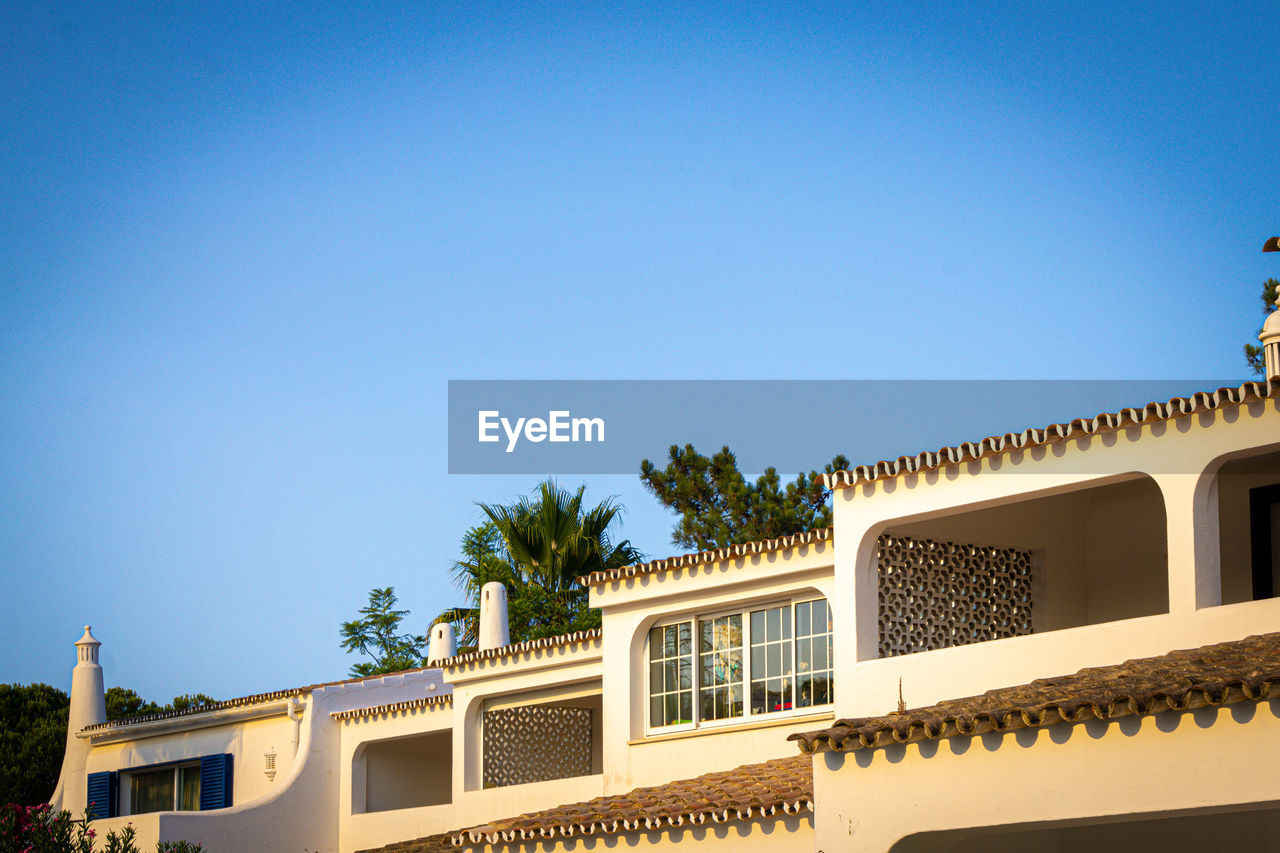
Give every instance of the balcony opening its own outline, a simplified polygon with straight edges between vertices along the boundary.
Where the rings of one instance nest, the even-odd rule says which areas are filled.
[[[1270,452],[1232,460],[1222,466],[1216,477],[1218,501],[1222,594],[1223,604],[1270,598],[1280,595],[1280,452]]]
[[[1164,505],[1158,486],[1148,477],[1136,475],[1129,480],[895,526],[879,539],[877,555],[880,614],[880,657],[885,657],[1168,612],[1167,539]]]
[[[602,773],[602,745],[601,738],[602,696],[596,694],[539,703],[514,704],[508,701],[487,706],[483,714],[483,784],[486,789]]]
[[[363,811],[376,812],[451,803],[452,779],[452,733],[448,730],[371,742],[362,746],[365,778]]]

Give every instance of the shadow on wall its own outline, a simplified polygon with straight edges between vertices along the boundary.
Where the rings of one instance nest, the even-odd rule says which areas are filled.
[[[1147,817],[1110,822],[1076,822],[1053,826],[1044,825],[996,827],[918,834],[901,840],[891,848],[891,853],[1033,853],[1041,851],[1128,850],[1222,850],[1246,843],[1245,839],[1274,839],[1280,836],[1280,808],[1269,808],[1218,812],[1207,809],[1197,813]]]

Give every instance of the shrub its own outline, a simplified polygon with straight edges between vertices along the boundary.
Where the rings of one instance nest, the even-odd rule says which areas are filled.
[[[95,830],[91,827],[88,815],[78,820],[73,819],[69,811],[54,812],[49,805],[27,806],[9,804],[0,807],[0,853],[94,853]],[[136,843],[136,831],[131,824],[117,830],[110,830],[106,837],[101,853],[141,853]],[[204,853],[203,845],[182,840],[157,842],[156,853]]]

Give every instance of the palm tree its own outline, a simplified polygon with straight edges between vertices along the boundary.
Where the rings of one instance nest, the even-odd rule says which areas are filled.
[[[525,497],[510,505],[479,505],[488,521],[468,531],[462,542],[463,559],[453,564],[453,580],[467,598],[468,605],[444,611],[437,620],[459,623],[460,646],[474,646],[477,637],[479,592],[485,583],[498,579],[508,586],[508,609],[512,643],[600,626],[599,613],[588,606],[587,590],[576,583],[578,577],[597,571],[616,568],[644,560],[643,555],[626,540],[614,543],[609,531],[623,510],[612,498],[583,511],[584,485],[571,493],[550,479],[539,484],[535,498]]]

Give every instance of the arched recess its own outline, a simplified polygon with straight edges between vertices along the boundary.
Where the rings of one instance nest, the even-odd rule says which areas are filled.
[[[1205,493],[1211,491],[1216,497],[1216,515],[1223,605],[1280,596],[1280,445],[1272,445],[1218,458],[1208,467],[1202,480]]]
[[[882,524],[864,545],[866,563],[874,574],[864,580],[876,588],[878,644],[876,656],[880,657],[1165,613],[1169,611],[1166,509],[1161,491],[1153,478],[1135,472],[1044,494],[1018,497],[997,504]]]
[[[450,803],[452,790],[452,733],[449,729],[401,737],[370,741],[359,745],[352,758],[352,813],[384,811]]]

